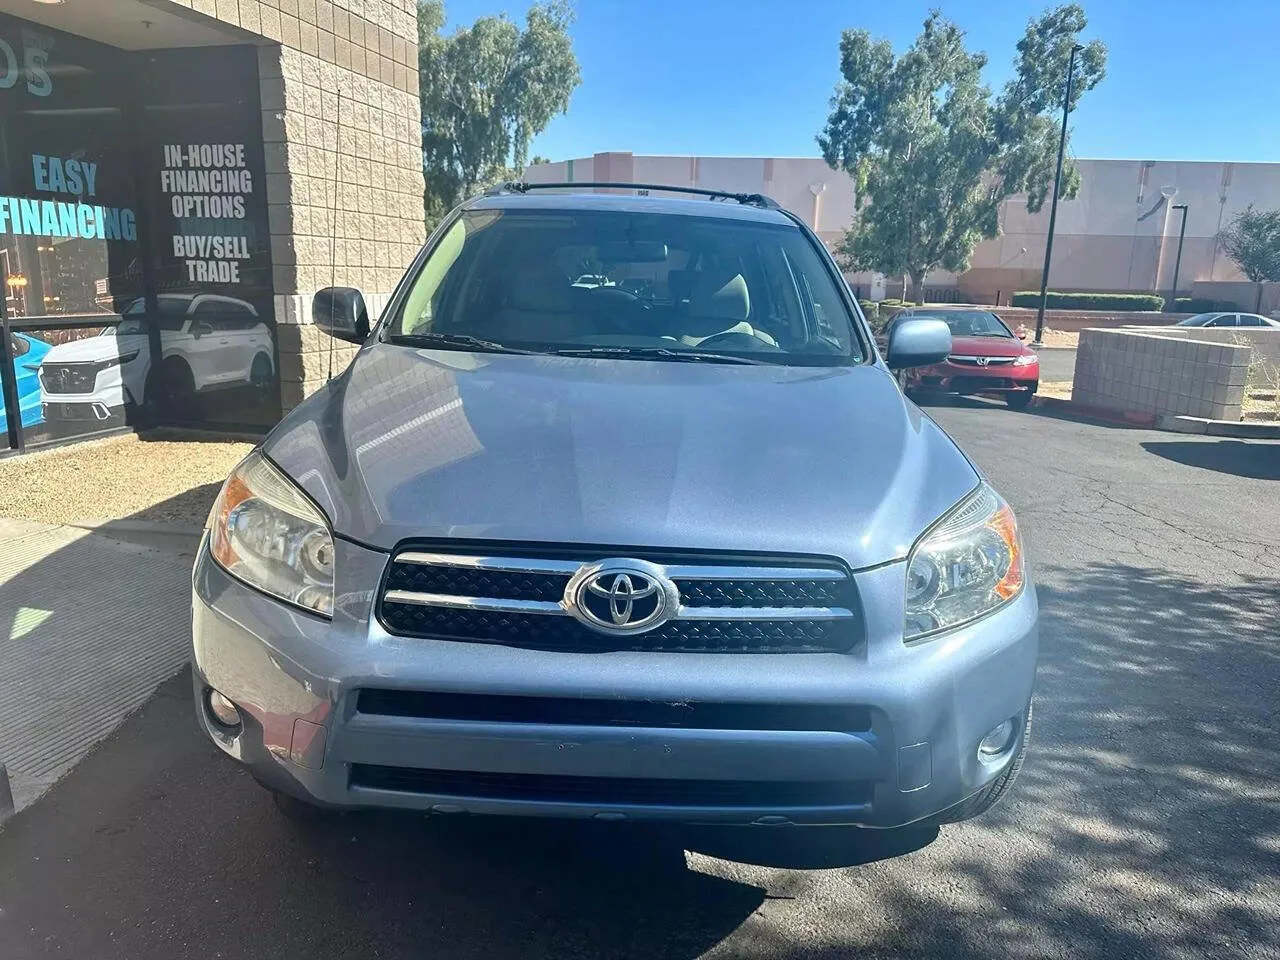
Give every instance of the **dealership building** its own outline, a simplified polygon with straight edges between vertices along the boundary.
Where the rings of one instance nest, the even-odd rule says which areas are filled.
[[[423,240],[416,4],[405,0],[0,0],[0,275],[3,279],[3,398],[0,451],[152,423],[259,429],[269,425],[326,380],[330,344],[310,323],[310,295],[331,283],[360,287],[376,314]]]
[[[1216,239],[1223,225],[1251,204],[1260,209],[1280,209],[1280,164],[1141,160],[1080,159],[1081,188],[1076,198],[1059,203],[1050,286],[1056,290],[1169,294],[1177,269],[1179,294],[1242,300],[1241,307],[1256,309],[1251,290]],[[695,186],[770,195],[806,220],[829,246],[835,247],[856,214],[856,193],[853,179],[816,158],[645,156],[624,152],[607,152],[527,169],[526,175],[541,182],[605,181]],[[1024,197],[1012,197],[1001,208],[1002,236],[978,244],[968,270],[960,275],[937,270],[926,278],[926,296],[930,299],[1006,304],[1013,291],[1039,289],[1048,229],[1049,207],[1036,214],[1027,213]],[[864,297],[901,296],[902,278],[850,272],[848,279]],[[1185,236],[1180,240],[1184,204],[1186,208]]]

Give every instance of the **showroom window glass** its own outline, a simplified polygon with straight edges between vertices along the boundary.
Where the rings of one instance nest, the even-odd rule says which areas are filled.
[[[131,146],[124,113],[124,62],[114,51],[8,17],[0,16],[0,271],[11,346],[19,415],[28,443],[50,438],[44,378],[56,369],[45,362],[62,345],[99,336],[125,306],[143,295],[144,286]],[[87,419],[68,433],[95,432],[107,426],[103,407],[89,407]],[[89,370],[84,365],[69,372],[68,389],[83,389]],[[5,406],[5,432],[12,412]],[[70,329],[66,324],[83,319],[83,324]],[[66,321],[59,330],[50,324]]]
[[[152,422],[268,426],[280,417],[263,156],[255,52],[247,45],[128,53],[0,14],[0,268],[16,392],[0,414],[0,449],[5,446],[10,407],[19,408],[25,443],[35,444]]]

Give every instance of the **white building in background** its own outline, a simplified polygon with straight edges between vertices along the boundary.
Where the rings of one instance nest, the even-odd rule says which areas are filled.
[[[1251,204],[1260,209],[1280,209],[1280,164],[1078,159],[1082,183],[1077,198],[1060,202],[1050,286],[1055,290],[1168,293],[1172,283],[1182,214],[1173,205],[1187,204],[1187,222],[1178,282],[1180,293],[1190,295],[1197,281],[1230,282],[1244,279],[1220,248],[1216,236],[1235,214]],[[594,156],[527,167],[529,182],[609,182],[665,184],[767,194],[804,219],[829,246],[837,244],[856,212],[853,180],[818,158],[762,158],[647,156],[608,151]],[[1048,221],[1048,203],[1039,214],[1028,214],[1024,198],[1014,197],[1005,202],[1001,213],[1002,235],[977,246],[970,269],[959,275],[938,271],[929,276],[925,285],[931,298],[1006,303],[1011,292],[1039,288]],[[863,296],[900,294],[901,278],[858,273],[848,278]]]

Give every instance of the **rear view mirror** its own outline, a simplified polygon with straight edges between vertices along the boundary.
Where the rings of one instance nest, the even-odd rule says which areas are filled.
[[[659,263],[666,262],[668,258],[668,246],[664,243],[653,241],[612,241],[601,244],[597,251],[597,258],[600,262],[608,264],[617,263]]]
[[[349,287],[330,287],[318,291],[313,298],[312,318],[315,325],[333,337],[351,343],[361,344],[369,337],[370,325],[366,306],[361,290]]]
[[[894,370],[931,365],[945,359],[952,350],[952,338],[950,330],[946,323],[938,319],[918,318],[904,318],[896,321],[890,329],[886,356],[887,365]]]

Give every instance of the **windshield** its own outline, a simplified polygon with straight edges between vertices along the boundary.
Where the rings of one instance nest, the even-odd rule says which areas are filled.
[[[188,296],[177,295],[171,296],[161,295],[157,300],[159,314],[156,319],[158,328],[163,331],[182,331],[192,299]],[[116,326],[105,329],[101,335],[106,336],[147,335],[147,321],[139,315],[146,313],[145,300],[139,298],[128,305],[123,312],[124,320]]]
[[[997,337],[1012,338],[1013,334],[996,315],[985,311],[938,311],[934,312],[913,312],[908,316],[912,319],[938,319],[946,323],[953,336]]]
[[[648,359],[743,358],[763,362],[806,364],[850,363],[861,359],[849,312],[820,256],[803,233],[794,227],[718,218],[591,210],[541,211],[472,210],[463,214],[446,233],[413,281],[401,312],[388,327],[389,340],[467,349],[503,349],[572,354],[587,352]]]

